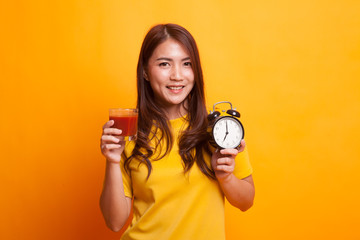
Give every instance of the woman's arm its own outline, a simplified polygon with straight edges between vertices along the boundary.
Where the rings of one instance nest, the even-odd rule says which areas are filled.
[[[131,198],[125,196],[124,191],[121,172],[119,164],[107,162],[106,166],[106,170],[104,184],[102,193],[100,199],[100,207],[106,223],[111,230],[116,232],[121,230],[125,224],[130,214],[131,204]]]
[[[225,196],[230,203],[231,204],[236,207],[243,211],[248,210],[253,204],[255,194],[255,190],[252,175],[242,179],[238,179],[233,173],[235,166],[235,158],[238,153],[243,151],[245,147],[245,142],[246,141],[242,140],[240,149],[223,149],[219,151],[215,151],[212,157],[212,166],[215,172],[216,177]]]
[[[104,184],[100,199],[100,207],[106,223],[109,228],[114,231],[120,231],[125,224],[130,214],[131,206],[131,198],[125,196],[120,165],[121,155],[124,149],[125,142],[120,140],[119,135],[121,134],[121,130],[113,128],[109,128],[115,123],[111,120],[106,123],[103,128],[103,134],[101,138],[101,151],[106,159],[106,166]]]

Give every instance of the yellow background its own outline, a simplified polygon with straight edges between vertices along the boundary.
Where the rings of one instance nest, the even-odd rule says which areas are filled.
[[[119,239],[120,233],[113,233],[105,227],[98,205],[104,171],[104,159],[98,150],[102,126],[107,119],[108,107],[135,106],[136,97],[135,74],[140,45],[147,30],[156,23],[174,22],[184,26],[193,34],[198,43],[205,77],[207,101],[210,108],[215,101],[230,100],[241,113],[254,172],[256,199],[252,209],[243,213],[227,205],[227,236],[229,240],[242,239],[360,239],[360,196],[359,189],[360,151],[358,145],[360,133],[360,0],[292,1],[285,0],[237,1],[161,1],[86,1],[74,0],[36,1],[1,1],[0,6],[0,107],[1,187],[0,210],[0,239]]]

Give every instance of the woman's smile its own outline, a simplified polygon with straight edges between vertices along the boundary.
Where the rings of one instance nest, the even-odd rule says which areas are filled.
[[[185,87],[183,86],[168,86],[166,87],[172,91],[170,92],[177,93],[181,92],[181,90]]]

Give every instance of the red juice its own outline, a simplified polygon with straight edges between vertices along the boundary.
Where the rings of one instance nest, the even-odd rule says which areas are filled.
[[[123,130],[121,136],[135,136],[137,132],[137,127],[138,117],[137,115],[133,115],[131,116],[111,116],[110,115],[109,120],[114,120],[114,125],[111,127],[116,128]]]

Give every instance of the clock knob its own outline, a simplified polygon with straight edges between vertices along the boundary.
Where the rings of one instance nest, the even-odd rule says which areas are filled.
[[[230,115],[235,117],[240,118],[240,113],[238,111],[231,109],[229,109],[229,111],[228,109],[226,113]]]
[[[210,113],[207,117],[209,122],[215,119],[219,116],[220,116],[220,112],[216,111],[212,112],[210,112]]]

